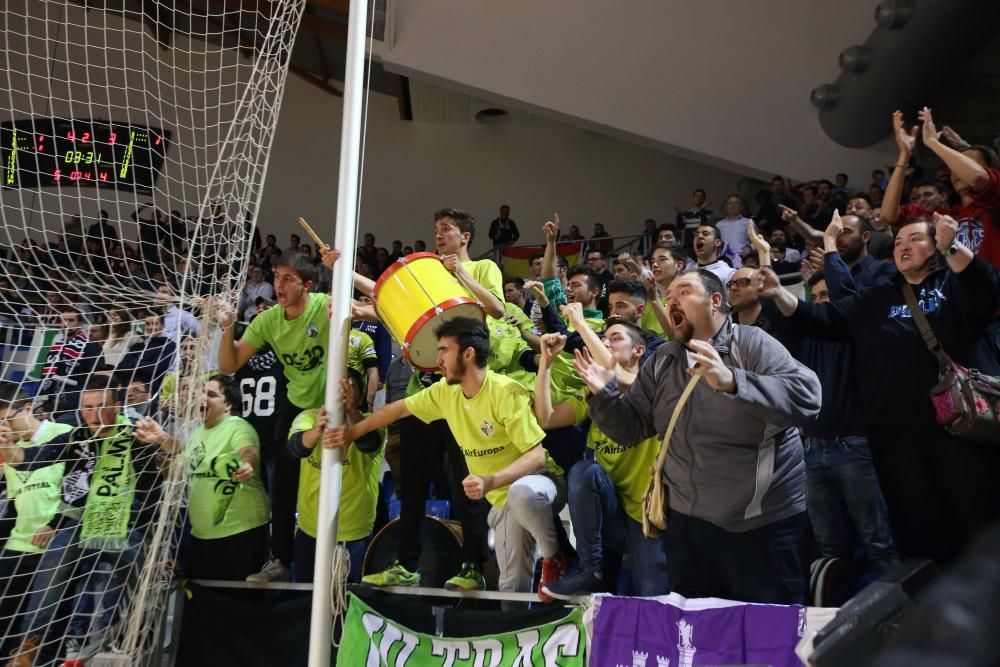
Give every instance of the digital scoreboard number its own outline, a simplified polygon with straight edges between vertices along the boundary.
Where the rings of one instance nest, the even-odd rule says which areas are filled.
[[[141,191],[151,191],[161,170],[170,137],[170,132],[157,128],[91,119],[33,118],[0,123],[0,186],[7,188],[83,186],[105,187]]]

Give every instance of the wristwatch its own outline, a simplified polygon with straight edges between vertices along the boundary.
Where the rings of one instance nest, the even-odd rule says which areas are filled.
[[[949,247],[947,251],[948,256],[953,256],[957,254],[959,250],[959,245],[953,242]]]

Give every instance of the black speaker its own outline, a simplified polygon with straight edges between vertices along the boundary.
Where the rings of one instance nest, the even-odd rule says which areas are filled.
[[[901,563],[845,603],[837,613],[833,621],[819,632],[814,642],[814,651],[809,658],[810,663],[816,667],[868,667],[913,606],[913,598],[939,575],[936,567],[930,560],[909,560]]]

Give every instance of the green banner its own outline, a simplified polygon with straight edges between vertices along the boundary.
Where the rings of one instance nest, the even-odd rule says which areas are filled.
[[[436,637],[415,632],[384,617],[352,594],[337,658],[337,667],[584,667],[585,640],[581,609],[574,609],[562,620],[513,632],[484,637],[466,638]]]

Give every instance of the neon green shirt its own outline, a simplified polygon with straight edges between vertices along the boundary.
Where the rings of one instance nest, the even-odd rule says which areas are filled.
[[[519,306],[511,302],[504,302],[505,311],[508,315],[512,315],[516,318],[518,322],[517,326],[518,330],[524,333],[532,332],[534,330],[534,326],[530,319]]]
[[[379,435],[381,442],[379,449],[371,453],[364,453],[353,446],[349,447],[342,461],[342,487],[337,534],[337,541],[350,541],[360,539],[371,534],[375,523],[378,495],[379,475],[384,457],[386,434],[385,429],[380,429]],[[322,447],[315,446],[307,458],[302,459],[297,499],[298,527],[307,535],[316,538],[321,478]],[[288,436],[314,428],[319,408],[301,412],[293,423]]]
[[[269,343],[283,365],[288,384],[287,388],[289,402],[302,409],[314,408],[323,405],[326,379],[325,365],[329,334],[328,306],[331,298],[328,294],[310,293],[305,311],[293,320],[285,320],[284,311],[280,306],[274,306],[255,317],[245,331],[243,339],[258,349]]]
[[[505,302],[503,291],[503,275],[498,265],[491,260],[486,259],[482,260],[470,260],[461,263],[462,267],[479,283],[498,298],[502,304]]]
[[[363,379],[366,377],[366,361],[369,368],[377,363],[377,357],[374,343],[369,335],[357,329],[352,328],[349,333],[347,357],[347,366],[355,370],[361,375]]]
[[[471,474],[481,476],[495,474],[541,443],[545,435],[535,419],[530,394],[519,383],[512,379],[487,370],[484,382],[479,392],[471,399],[465,397],[459,384],[450,385],[443,379],[430,387],[405,399],[407,407],[412,414],[425,423],[444,418],[463,453]],[[499,508],[506,505],[508,486],[488,491],[486,497],[492,506]],[[545,451],[545,469],[558,476],[563,472]]]
[[[497,373],[513,378],[528,390],[533,391],[535,379],[535,374],[525,370],[520,363],[521,356],[529,347],[522,337],[519,330],[502,319],[487,317],[486,324],[489,331],[489,338],[490,352],[487,363],[487,368]]]
[[[660,446],[660,439],[656,436],[646,439],[632,447],[625,447],[610,440],[592,421],[587,434],[587,446],[595,451],[595,460],[603,468],[614,485],[624,510],[628,516],[640,523],[642,522],[642,499],[647,489],[651,476],[651,470]],[[565,403],[572,406],[577,425],[586,419],[588,413],[586,399],[589,389],[585,389],[584,393],[567,396]]]
[[[640,323],[640,327],[645,330],[649,330],[661,335],[669,339],[655,314],[652,304],[647,300],[646,308]],[[662,297],[660,301],[666,308],[668,305],[668,298]]]
[[[209,430],[202,426],[195,430],[183,454],[190,467],[188,489],[189,519],[194,537],[201,539],[218,539],[244,532],[269,523],[269,501],[260,477],[259,469],[255,469],[251,481],[242,484],[232,481],[231,475],[243,462],[237,452],[246,447],[259,448],[258,434],[248,422],[238,416],[230,416]]]
[[[60,462],[39,469],[21,471],[10,465],[3,466],[9,501],[13,501],[17,516],[14,526],[4,548],[8,550],[27,553],[41,553],[45,550],[30,543],[31,538],[38,529],[48,524],[59,511],[61,504],[61,485],[65,464]],[[25,448],[42,445],[72,430],[72,426],[45,420],[30,441],[18,441],[17,445]]]

